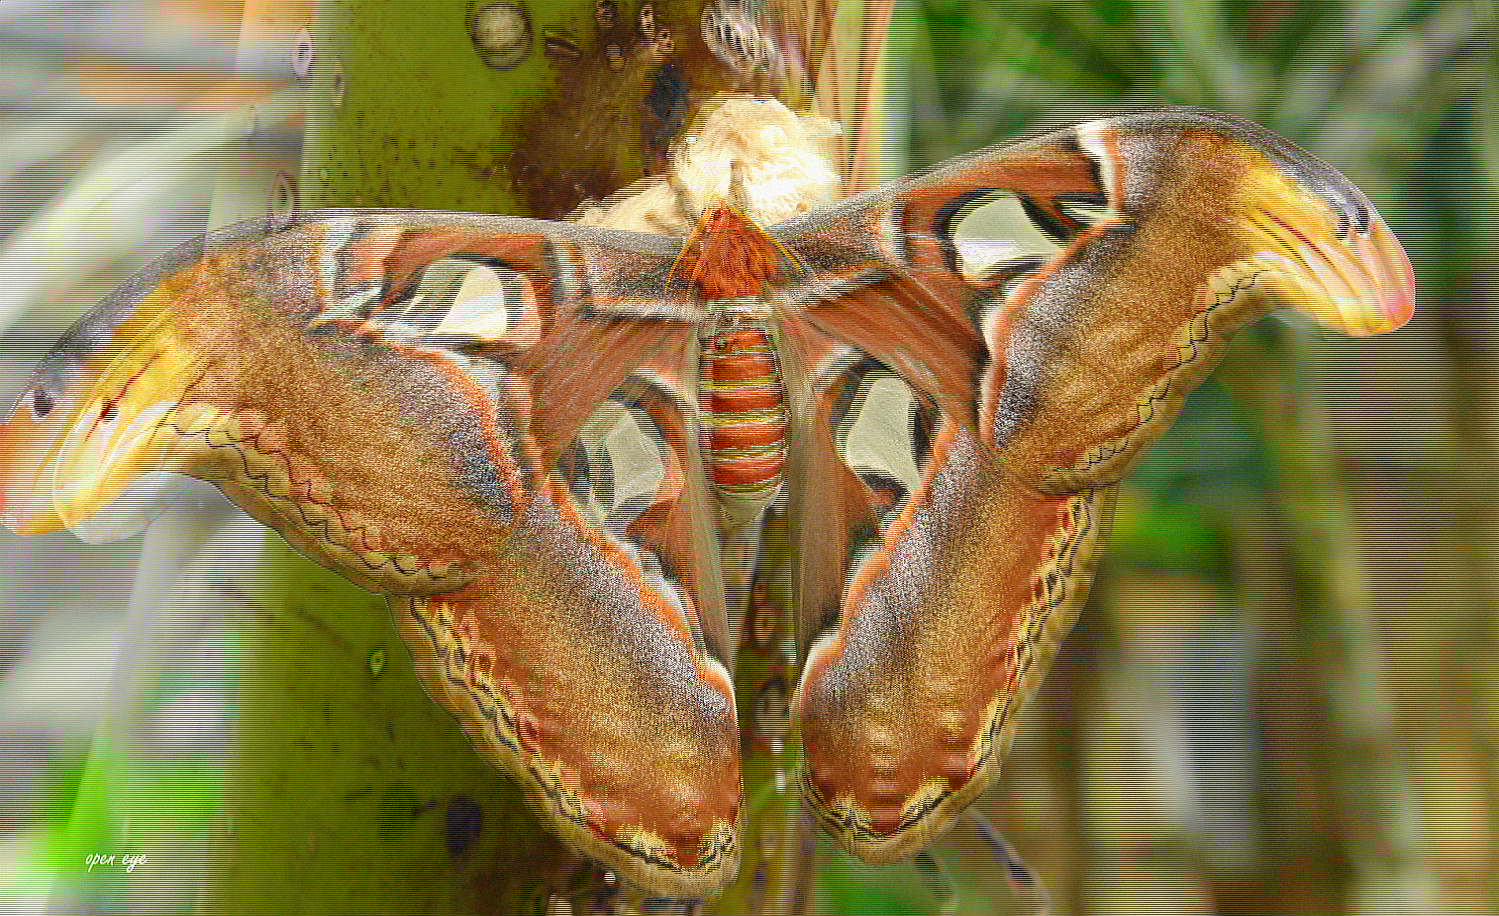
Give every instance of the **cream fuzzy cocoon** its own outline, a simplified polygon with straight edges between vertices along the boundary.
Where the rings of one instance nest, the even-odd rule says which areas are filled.
[[[673,171],[697,207],[705,211],[734,202],[730,189],[732,162],[740,162],[749,216],[768,227],[838,197],[839,179],[819,149],[821,141],[835,134],[838,126],[821,116],[796,114],[776,100],[731,95],[699,121],[698,127],[673,151]],[[681,211],[678,194],[664,179],[651,179],[633,187],[607,206],[587,208],[578,218],[580,224],[649,233],[687,236],[692,226]]]

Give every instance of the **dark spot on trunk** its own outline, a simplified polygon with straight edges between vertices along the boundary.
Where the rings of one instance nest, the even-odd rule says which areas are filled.
[[[482,832],[483,826],[483,810],[478,804],[466,795],[457,795],[450,800],[446,812],[444,833],[449,857],[458,860],[466,856]]]
[[[648,115],[660,126],[666,125],[678,103],[682,100],[684,95],[683,78],[680,68],[671,62],[666,62],[652,72],[647,81],[642,101]]]

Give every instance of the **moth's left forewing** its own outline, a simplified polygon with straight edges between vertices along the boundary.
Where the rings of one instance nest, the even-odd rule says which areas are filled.
[[[811,374],[797,416],[795,499],[802,499],[797,567],[806,657],[798,704],[806,761],[804,787],[814,809],[847,848],[868,861],[887,861],[911,853],[948,824],[997,772],[1015,710],[1027,700],[1086,594],[1096,554],[1106,535],[1113,484],[1168,421],[1222,339],[1242,322],[1280,307],[1296,309],[1330,330],[1364,333],[1390,328],[1410,315],[1409,265],[1377,215],[1345,180],[1236,128],[1198,116],[1167,113],[1089,124],[1014,147],[982,151],[786,227],[782,235],[812,269],[787,322]]]

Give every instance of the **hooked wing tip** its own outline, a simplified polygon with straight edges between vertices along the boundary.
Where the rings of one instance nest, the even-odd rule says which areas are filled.
[[[58,518],[79,538],[90,543],[102,543],[136,535],[176,497],[186,482],[182,475],[192,475],[203,458],[192,439],[181,434],[182,411],[163,405],[132,405],[126,410],[96,398],[83,410],[58,455],[52,483],[52,502]],[[201,410],[192,413],[194,418],[211,413]]]
[[[1404,325],[1413,316],[1415,293],[1413,270],[1404,249],[1374,209],[1363,208],[1362,222],[1345,220],[1322,232],[1308,232],[1289,246],[1294,273],[1310,293],[1307,304],[1310,319],[1321,329],[1353,338],[1388,333]]]
[[[1280,199],[1262,200],[1254,227],[1271,241],[1266,257],[1288,285],[1290,316],[1324,331],[1350,337],[1362,337],[1390,332],[1404,325],[1413,316],[1415,297],[1414,275],[1408,256],[1383,219],[1359,190],[1331,168],[1288,158],[1274,164]]]
[[[1371,333],[1383,333],[1395,330],[1406,323],[1414,315],[1415,289],[1413,269],[1404,249],[1377,213],[1372,210],[1373,230],[1365,242],[1371,254],[1380,267],[1381,290],[1384,294],[1382,319],[1372,327]]]
[[[1287,309],[1292,321],[1344,336],[1361,337],[1393,331],[1410,319],[1414,310],[1415,286],[1411,264],[1403,248],[1364,194],[1335,169],[1291,145],[1248,125],[1234,125],[1190,111],[1161,111],[1127,116],[1110,122],[1111,129],[1124,134],[1163,131],[1181,138],[1194,137],[1206,144],[1196,147],[1198,155],[1210,160],[1235,152],[1244,155],[1248,168],[1230,208],[1254,254],[1220,272],[1210,292],[1229,299],[1252,287],[1270,293],[1275,305]]]

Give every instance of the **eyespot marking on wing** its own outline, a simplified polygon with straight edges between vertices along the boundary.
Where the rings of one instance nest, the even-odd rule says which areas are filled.
[[[890,505],[881,513],[882,523],[913,493],[920,492],[923,455],[918,403],[910,388],[895,375],[887,372],[871,372],[864,375],[851,403],[839,422],[839,446],[846,462],[871,490],[888,498]]]
[[[462,259],[441,259],[425,269],[419,288],[425,300],[414,299],[404,322],[416,327],[430,327],[432,334],[440,337],[506,344],[518,348],[531,347],[540,341],[542,326],[534,286],[525,273],[497,264],[482,264]]]
[[[1006,268],[1023,263],[1039,263],[1051,259],[1063,250],[1062,244],[1029,214],[1020,198],[1011,194],[996,194],[978,200],[959,211],[948,226],[952,241],[959,257],[959,271],[966,281],[977,284],[989,281]]]
[[[606,526],[617,536],[623,536],[636,517],[651,505],[661,500],[668,481],[668,468],[659,443],[659,435],[652,420],[641,411],[631,410],[624,412],[614,426],[603,438],[593,464],[600,469],[595,475],[595,497],[606,510]]]

